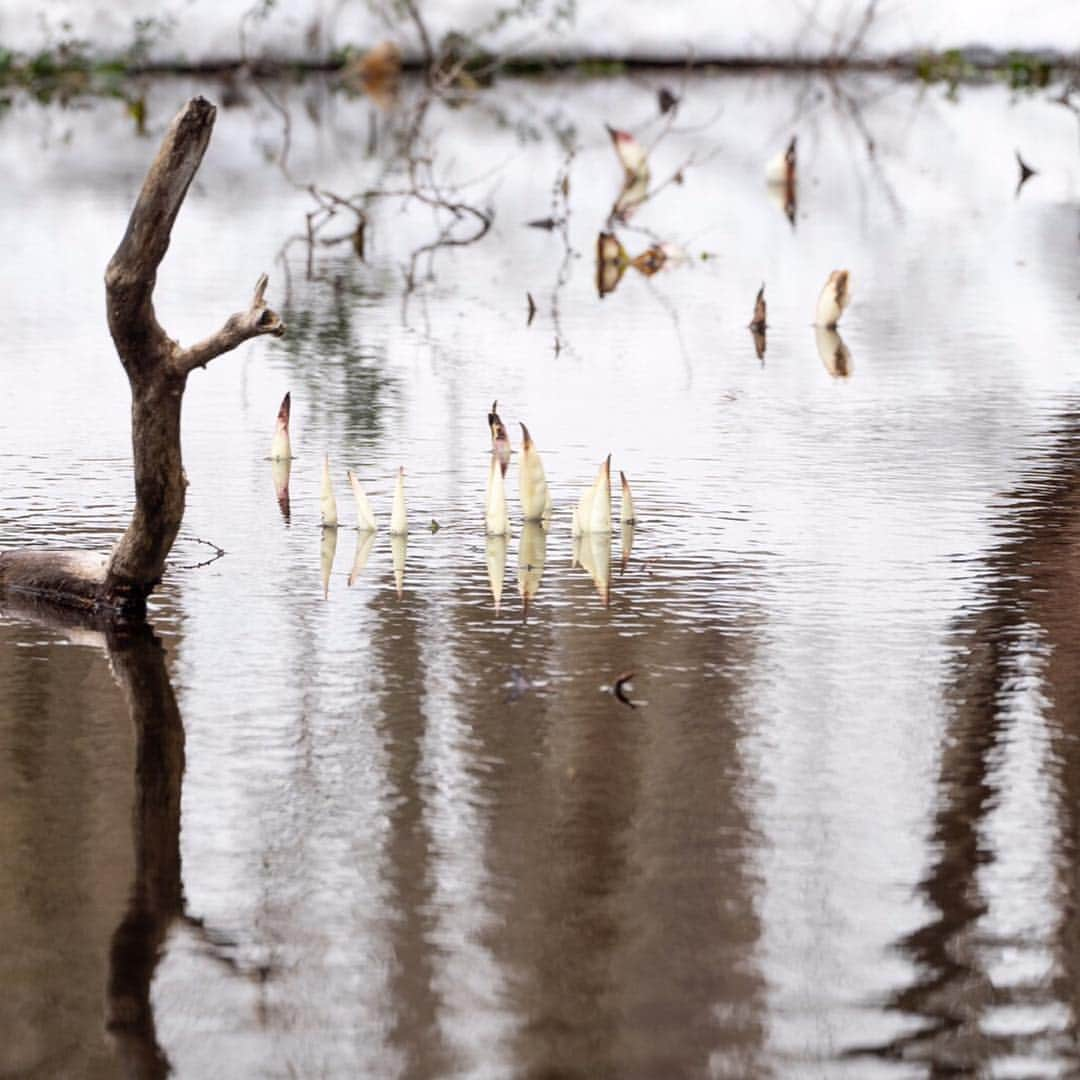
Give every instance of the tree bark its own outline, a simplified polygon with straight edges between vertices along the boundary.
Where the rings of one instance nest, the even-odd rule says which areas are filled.
[[[259,277],[249,309],[232,315],[218,332],[186,349],[170,338],[157,321],[152,301],[158,267],[168,248],[174,222],[208,145],[216,114],[214,105],[196,96],[176,115],[151,165],[121,241],[105,272],[109,330],[131,385],[135,504],[131,523],[107,559],[94,553],[33,550],[0,553],[0,589],[40,596],[55,603],[128,615],[142,614],[147,597],[160,580],[183,517],[187,481],[183,471],[180,438],[181,405],[188,374],[257,335],[283,335],[286,325],[265,303],[266,275]]]

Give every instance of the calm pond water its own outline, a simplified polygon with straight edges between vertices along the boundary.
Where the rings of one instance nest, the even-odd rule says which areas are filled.
[[[505,83],[462,106],[426,110],[418,157],[496,218],[484,240],[417,259],[417,290],[405,297],[403,267],[441,226],[430,206],[390,199],[372,207],[365,264],[344,243],[305,252],[306,181],[343,195],[402,180],[386,169],[417,92],[386,113],[316,82],[274,88],[292,119],[285,175],[280,112],[254,87],[160,81],[146,86],[147,137],[117,100],[44,107],[21,99],[0,116],[3,379],[0,383],[0,545],[107,546],[125,525],[131,499],[126,384],[105,330],[101,278],[165,122],[191,92],[228,101],[158,280],[157,311],[168,332],[188,343],[243,305],[263,269],[290,335],[252,343],[191,377],[184,412],[189,511],[147,630],[106,635],[5,606],[0,625],[0,1075],[27,1077],[866,1077],[1075,1075],[1080,1066],[1080,303],[1078,126],[1068,109],[993,86],[958,93],[895,82],[673,76],[684,103],[650,158],[657,182],[696,159],[618,233],[634,256],[656,236],[690,255],[650,279],[629,269],[614,294],[597,298],[593,252],[621,180],[603,122],[657,138],[656,78]],[[516,444],[523,419],[543,456],[556,505],[548,535],[484,541],[487,411],[495,397]],[[632,481],[641,524],[575,563],[570,510],[607,452]],[[345,468],[361,476],[383,525],[369,551],[345,528],[329,544],[318,528],[322,454],[330,453],[343,521],[353,522]],[[851,269],[854,299],[842,322],[846,376],[811,327],[818,290],[836,266]],[[278,402],[292,391],[294,452],[288,517],[278,505],[268,454]],[[764,184],[764,162],[799,134],[800,178],[794,228]],[[411,524],[399,597],[387,521],[396,468],[405,466]],[[745,325],[764,280],[771,322],[763,362]],[[1040,170],[1017,197],[1015,147]],[[631,669],[633,710],[607,690]],[[524,227],[570,208],[565,232]]]

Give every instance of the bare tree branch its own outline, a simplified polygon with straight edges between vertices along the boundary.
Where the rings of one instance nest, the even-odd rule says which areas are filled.
[[[172,227],[209,142],[216,114],[216,108],[201,97],[192,100],[174,119],[149,170],[128,223],[127,229],[106,270],[107,304],[109,328],[124,367],[131,376],[152,366],[168,339],[156,319],[152,303],[157,269],[168,248]]]
[[[287,328],[278,315],[267,306],[264,297],[269,277],[264,273],[257,281],[251,307],[246,311],[232,314],[222,328],[202,341],[175,354],[170,362],[178,374],[186,375],[198,367],[204,367],[209,361],[254,337],[269,334],[280,338]]]
[[[182,463],[180,436],[181,403],[189,371],[256,335],[285,333],[284,323],[265,305],[266,275],[259,278],[250,309],[231,317],[220,331],[187,350],[180,349],[157,322],[152,300],[158,266],[167,251],[174,222],[208,145],[216,113],[214,106],[199,96],[186,103],[173,121],[149,169],[121,243],[107,266],[106,283],[108,326],[130,383],[135,503],[130,524],[106,561],[100,554],[26,551],[0,553],[0,589],[35,595],[56,603],[117,614],[142,615],[146,598],[159,581],[183,517],[187,482]]]

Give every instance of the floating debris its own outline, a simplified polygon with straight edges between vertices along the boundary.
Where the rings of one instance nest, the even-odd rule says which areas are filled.
[[[336,529],[338,525],[337,505],[331,480],[329,459],[328,454],[324,454],[320,503],[321,524],[324,529]]]
[[[650,172],[645,148],[628,132],[606,125],[616,153],[624,169],[624,183],[612,210],[612,216],[621,221],[626,221],[634,210],[648,198],[650,177]]]
[[[552,231],[560,227],[565,223],[565,219],[561,218],[547,217],[548,218],[537,219],[527,222],[525,226],[546,231]]]
[[[631,260],[631,265],[644,276],[651,277],[665,266],[669,258],[669,248],[664,245],[653,245]]]
[[[666,267],[689,260],[684,250],[673,244],[653,244],[635,257],[631,257],[616,236],[609,232],[601,232],[598,236],[597,245],[596,284],[600,298],[614,291],[619,284],[627,268],[631,266],[645,277],[650,277]]]
[[[849,272],[845,270],[833,270],[830,275],[819,297],[816,313],[815,325],[829,329],[835,329],[842,314],[850,302],[851,293]]]
[[[671,111],[676,109],[680,102],[680,98],[675,95],[668,87],[664,86],[658,90],[658,105],[661,115],[665,115]]]
[[[601,299],[616,289],[630,263],[630,260],[623,246],[614,234],[602,231],[598,236],[597,245],[597,255],[596,278],[598,293]]]
[[[441,530],[441,526],[436,519],[432,518],[429,527],[432,534],[436,533]]]
[[[611,216],[614,220],[624,223],[628,222],[635,210],[647,201],[649,197],[649,182],[647,174],[626,181],[612,207]]]
[[[648,183],[649,175],[649,170],[646,150],[631,133],[605,125],[619,160],[623,167],[626,180],[634,180],[642,178]]]
[[[526,293],[528,307],[527,310],[527,327],[531,326],[537,311],[537,306],[530,292]]]

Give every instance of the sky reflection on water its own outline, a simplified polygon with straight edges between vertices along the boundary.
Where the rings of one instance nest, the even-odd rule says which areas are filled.
[[[1068,111],[990,87],[963,91],[957,104],[921,87],[875,81],[852,85],[874,153],[833,85],[816,79],[696,79],[687,87],[680,129],[659,147],[663,172],[698,147],[720,148],[633,220],[699,257],[597,297],[593,251],[622,178],[602,122],[644,125],[655,98],[649,81],[507,83],[469,108],[435,111],[439,155],[462,179],[493,172],[494,233],[480,245],[446,253],[403,308],[401,265],[432,228],[422,212],[375,217],[366,265],[338,248],[317,252],[313,281],[297,248],[274,260],[309,204],[266,160],[281,138],[269,106],[226,110],[160,276],[159,315],[171,334],[190,341],[242,302],[263,268],[291,335],[220,360],[191,379],[184,415],[189,514],[151,618],[163,644],[74,636],[13,609],[0,616],[0,930],[13,947],[3,960],[0,1073],[113,1076],[122,1057],[135,1075],[234,1075],[524,1076],[1068,1074],[1076,1065],[1077,562],[1077,126]],[[124,527],[129,487],[126,389],[102,319],[100,278],[150,151],[105,101],[83,112],[21,106],[3,116],[10,197],[0,204],[14,274],[0,324],[8,348],[0,414],[0,542],[104,546]],[[502,552],[482,535],[488,406],[496,396],[512,434],[525,419],[543,457],[556,505],[538,586],[523,610],[520,524]],[[294,111],[292,172],[347,190],[364,183],[368,106],[311,84],[285,90]],[[575,565],[569,510],[607,452],[630,477],[641,522],[624,566],[620,537]],[[323,452],[331,453],[343,521],[352,521],[344,469],[360,476],[383,527],[359,560],[355,532],[340,530],[325,579],[317,498]],[[841,264],[853,270],[854,300],[841,325],[848,377],[836,378],[809,322],[827,272]],[[803,168],[795,229],[767,196],[761,166],[797,129]],[[557,235],[523,226],[549,209],[569,130],[579,146],[570,170],[570,261]],[[286,518],[267,454],[278,403],[291,390],[294,450]],[[387,521],[396,467],[406,468],[411,526],[399,591]],[[149,87],[149,116],[159,126],[192,87],[165,81]],[[745,327],[764,279],[771,324],[763,364]],[[1042,171],[1014,198],[1016,144]],[[631,669],[635,710],[606,689]],[[539,309],[526,327],[525,290]]]

